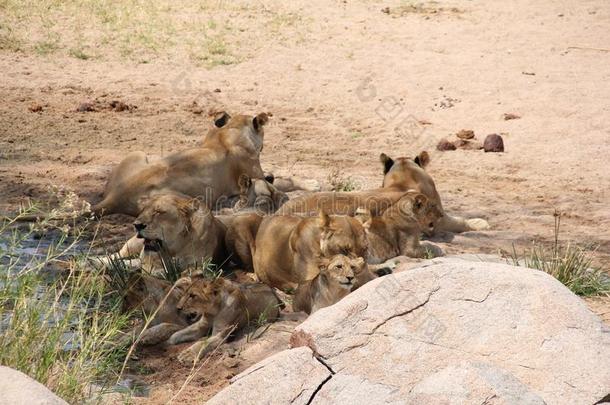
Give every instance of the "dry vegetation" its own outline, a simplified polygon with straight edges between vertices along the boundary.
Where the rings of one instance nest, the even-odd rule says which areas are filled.
[[[302,19],[298,12],[284,11],[266,7],[262,2],[207,0],[195,2],[175,2],[167,0],[148,1],[92,0],[25,0],[1,0],[0,5],[0,49],[40,55],[65,55],[84,60],[125,60],[140,63],[180,61],[206,67],[239,63],[255,55],[271,42],[291,44],[303,40]],[[254,32],[250,30],[252,18],[266,30]],[[285,35],[287,29],[299,31]]]

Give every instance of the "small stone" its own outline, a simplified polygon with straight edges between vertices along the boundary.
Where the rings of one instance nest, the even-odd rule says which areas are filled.
[[[84,102],[80,104],[79,105],[76,110],[78,112],[92,112],[96,111],[95,106],[90,102]]]
[[[503,140],[501,136],[497,134],[489,134],[485,139],[483,147],[485,152],[504,152],[504,147]]]
[[[450,142],[446,139],[441,139],[437,145],[437,150],[442,151],[447,151],[456,150],[456,146],[451,142]]]
[[[221,91],[221,89],[219,88],[217,88],[213,90],[213,92],[218,93],[222,92]]]
[[[504,120],[510,120],[519,119],[522,117],[518,115],[513,113],[505,113],[504,116]]]
[[[470,130],[463,130],[465,129],[461,130],[455,135],[459,138],[464,140],[471,139],[475,137],[474,131]]]
[[[114,100],[110,102],[110,106],[114,111],[119,112],[128,111],[135,107],[127,104],[121,101],[115,100]]]
[[[28,108],[29,111],[32,112],[42,112],[43,110],[43,106],[37,103],[32,103]]]

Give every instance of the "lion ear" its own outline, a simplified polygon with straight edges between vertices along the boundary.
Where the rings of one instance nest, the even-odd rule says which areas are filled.
[[[419,193],[421,194],[417,194],[414,199],[414,208],[417,210],[421,210],[424,206],[426,202],[427,199],[423,194]]]
[[[183,291],[185,291],[192,282],[192,281],[191,277],[186,276],[188,277],[183,277],[177,280],[174,284],[174,288]]]
[[[213,114],[214,125],[218,128],[221,128],[226,125],[231,117],[227,112],[223,111],[219,112],[217,112]]]
[[[372,214],[370,210],[366,208],[360,207],[356,210],[355,217],[355,219],[359,221],[364,228],[366,229],[370,228],[372,218]]]
[[[239,178],[238,181],[238,185],[241,193],[246,193],[250,187],[252,183],[252,181],[250,177],[246,174],[242,173]]]
[[[420,166],[421,168],[425,168],[425,166],[427,166],[430,161],[430,157],[427,151],[422,151],[414,160],[414,162]]]
[[[269,115],[266,113],[259,113],[253,120],[253,125],[255,130],[258,131],[267,123],[269,119]]]
[[[272,173],[266,173],[264,176],[265,181],[266,181],[271,184],[273,184],[275,179],[274,174]]]
[[[387,174],[394,164],[394,160],[384,153],[380,153],[380,160],[381,162],[384,166],[384,175]]]
[[[329,226],[330,224],[331,219],[329,215],[323,210],[320,210],[319,215],[318,221],[318,225],[322,228],[325,228]]]
[[[144,207],[148,206],[150,204],[151,200],[150,196],[142,196],[137,200],[137,204],[140,211],[144,209]]]

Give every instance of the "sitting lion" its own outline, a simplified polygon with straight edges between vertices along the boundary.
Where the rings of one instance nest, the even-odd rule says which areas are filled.
[[[340,300],[351,292],[354,286],[354,280],[357,276],[357,274],[363,272],[366,265],[365,261],[362,257],[352,258],[342,255],[336,255],[329,259],[321,259],[319,270],[319,274],[312,279],[300,284],[296,290],[293,301],[293,311],[302,311],[310,314],[322,308],[332,305]]]
[[[140,213],[142,207],[140,203],[142,197],[148,197],[156,193],[169,193],[174,192],[201,198],[209,208],[214,208],[221,197],[228,197],[240,194],[239,176],[243,173],[252,178],[264,178],[259,159],[263,144],[264,133],[263,127],[268,121],[268,114],[262,113],[254,117],[246,115],[231,117],[227,114],[226,122],[221,122],[222,127],[214,130],[206,137],[201,147],[177,152],[154,162],[149,160],[144,152],[135,152],[126,157],[112,172],[106,186],[104,199],[92,208],[93,213],[98,216],[119,213],[136,216]]]
[[[253,257],[254,271],[259,280],[273,287],[285,290],[294,289],[299,284],[314,278],[318,273],[318,258],[324,256],[328,257],[337,254],[350,254],[357,257],[366,257],[367,249],[367,242],[365,232],[359,221],[352,217],[342,216],[330,216],[321,211],[319,217],[276,216],[266,217],[261,222],[255,241]]]
[[[434,225],[433,231],[461,232],[486,229],[490,226],[485,220],[479,218],[471,219],[450,216],[445,213],[438,193],[432,178],[424,169],[430,159],[428,153],[424,151],[413,159],[404,157],[393,159],[382,153],[380,159],[384,167],[384,176],[382,187],[368,191],[348,192],[333,192],[315,193],[290,200],[279,209],[278,214],[310,214],[321,209],[333,214],[354,215],[359,208],[366,208],[374,215],[379,215],[401,198],[406,191],[412,190],[422,193],[433,203],[437,206],[442,215],[437,220]]]
[[[198,341],[180,353],[179,360],[183,363],[196,361],[218,347],[233,334],[252,323],[262,321],[275,321],[279,316],[282,303],[269,287],[259,283],[255,284],[243,285],[221,278],[210,280],[200,276],[185,280],[178,281],[189,284],[176,308],[185,316],[190,325],[183,329],[174,333],[168,340],[168,344],[176,344],[193,341]]]
[[[389,207],[380,215],[371,215],[367,209],[357,213],[356,217],[361,220],[366,231],[369,243],[368,250],[368,261],[372,264],[378,264],[397,256],[406,256],[418,258],[424,258],[431,254],[435,256],[442,255],[442,251],[433,245],[424,247],[420,243],[421,231],[432,230],[442,214],[438,207],[423,194],[413,191],[409,191],[400,199]]]

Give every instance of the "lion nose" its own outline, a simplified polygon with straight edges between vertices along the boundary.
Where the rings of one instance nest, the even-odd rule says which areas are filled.
[[[144,223],[137,221],[133,223],[134,227],[138,232],[144,230],[146,228],[146,224],[142,224]]]
[[[350,283],[351,283],[354,278],[354,276],[349,276],[345,277],[347,278]]]

